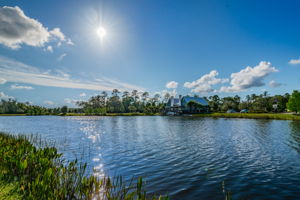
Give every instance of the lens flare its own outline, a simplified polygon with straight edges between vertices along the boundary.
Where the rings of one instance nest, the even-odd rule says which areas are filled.
[[[103,27],[99,27],[97,30],[97,34],[102,40],[106,35],[107,33],[105,28]]]

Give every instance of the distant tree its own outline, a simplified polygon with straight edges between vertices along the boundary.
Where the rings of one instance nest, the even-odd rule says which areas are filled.
[[[155,106],[158,106],[160,102],[161,95],[159,94],[155,94],[153,98],[152,99],[153,104],[151,105]]]
[[[117,95],[121,92],[117,89],[113,89],[112,94],[112,96],[119,96]]]
[[[192,100],[193,101],[189,101],[187,104],[188,108],[189,106],[189,111],[192,113],[193,112],[199,108],[202,108],[204,106],[202,105],[201,104],[197,102]]]
[[[220,111],[220,97],[217,95],[213,95],[215,96],[211,96],[207,99],[209,99],[209,105],[210,109],[214,112],[216,112]]]
[[[254,101],[257,97],[257,95],[255,94],[251,94],[250,99],[252,101]]]
[[[292,95],[291,95],[287,104],[287,108],[291,111],[296,112],[296,115],[300,110],[300,92],[296,90],[294,91],[293,91]]]
[[[124,91],[122,97],[122,98],[126,98],[130,96],[130,93],[128,91]]]
[[[171,96],[168,92],[164,94],[164,100],[166,103]]]
[[[246,95],[246,101],[249,102],[250,102],[251,98],[250,95]]]
[[[62,108],[61,106],[61,111],[64,115],[65,114],[68,112],[68,107],[67,106],[63,106]]]
[[[274,113],[275,112],[284,112],[286,111],[287,101],[288,103],[288,98],[285,97],[287,96],[278,95],[276,95],[272,97],[269,100],[269,104],[272,105]]]
[[[128,108],[130,112],[136,112],[136,110],[137,110],[135,106],[131,105],[128,107]]]
[[[104,92],[101,92],[101,95],[104,99],[105,102],[108,95],[106,91],[102,91]]]
[[[121,101],[120,100],[120,96],[119,98],[118,93],[120,93],[118,89],[114,89],[112,92],[112,96],[109,98],[107,103],[108,111],[114,113],[120,113],[125,111],[124,107]]]
[[[248,102],[247,101],[245,102],[241,102],[238,107],[240,109],[238,110],[249,109],[249,107],[250,107]]]
[[[134,98],[131,96],[130,96],[129,92],[127,93],[124,92],[122,98],[122,103],[124,107],[125,112],[130,112],[129,106],[133,104],[134,104]]]
[[[133,90],[131,94],[131,95],[134,99],[134,100],[136,103],[139,98],[138,91],[137,90]]]
[[[225,97],[221,99],[222,104],[221,105],[221,111],[225,111],[224,112],[228,110],[229,109],[231,109],[238,110],[240,101],[240,97],[236,95],[235,97]]]
[[[147,92],[143,92],[142,97],[143,102],[146,102],[149,96],[149,93]]]

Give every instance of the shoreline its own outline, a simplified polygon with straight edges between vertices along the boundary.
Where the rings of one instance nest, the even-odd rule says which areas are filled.
[[[269,113],[211,113],[209,114],[193,114],[190,116],[195,117],[203,117],[222,118],[234,118],[251,119],[266,119],[285,120],[300,120],[300,116],[298,115],[291,114]]]
[[[286,120],[295,120],[300,121],[300,115],[296,115],[289,113],[284,114],[280,113],[210,113],[204,114],[206,113],[196,114],[184,115],[184,117],[202,117],[223,118],[233,118],[254,119],[267,119]],[[0,118],[2,116],[63,116],[61,117],[68,116],[106,116],[110,117],[117,116],[165,116],[158,113],[153,114],[139,113],[107,113],[104,115],[90,115],[82,113],[68,113],[64,115],[58,114],[60,115],[37,115],[17,114],[0,114]]]
[[[161,114],[157,113],[150,114],[144,113],[108,113],[101,115],[93,114],[75,113],[67,113],[65,114],[50,114],[38,115],[20,114],[0,114],[0,118],[2,116],[63,116],[61,117],[68,116],[162,116]]]

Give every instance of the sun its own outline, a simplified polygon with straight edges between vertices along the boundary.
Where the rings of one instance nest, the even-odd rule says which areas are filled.
[[[103,39],[106,35],[107,33],[105,28],[103,27],[99,27],[96,32],[97,32],[98,37],[101,39]]]

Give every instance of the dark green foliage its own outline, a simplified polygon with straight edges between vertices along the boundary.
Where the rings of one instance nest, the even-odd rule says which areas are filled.
[[[133,90],[131,94],[127,91],[124,91],[122,95],[119,95],[120,91],[115,88],[112,92],[111,96],[108,96],[106,92],[96,96],[91,97],[88,101],[83,101],[77,102],[77,105],[82,108],[85,114],[92,115],[104,115],[107,113],[145,113],[149,114],[162,113],[164,110],[164,102],[160,100],[160,95],[156,94],[151,98],[148,92],[144,92],[140,97],[137,90]]]
[[[28,102],[24,103],[16,102],[18,101],[11,99],[7,100],[3,100],[3,98],[0,103],[0,114],[19,114],[38,115],[44,115],[49,113],[47,109],[39,106],[34,106],[29,104]]]
[[[0,132],[0,180],[9,183],[13,183],[18,185],[18,194],[22,196],[22,199],[97,199],[105,199],[109,200],[120,199],[129,200],[137,199],[141,200],[149,198],[146,194],[142,187],[142,179],[138,179],[137,184],[131,184],[127,186],[125,184],[120,178],[115,181],[108,178],[99,179],[94,176],[85,176],[86,164],[78,163],[77,160],[71,162],[67,162],[62,159],[62,155],[57,152],[56,148],[52,147],[39,148],[30,143],[28,139],[23,136],[11,136]],[[169,199],[165,198],[161,197],[159,199]],[[151,197],[150,199],[158,199]]]
[[[64,115],[65,114],[68,112],[68,107],[67,106],[63,106],[61,109],[61,111]]]
[[[192,100],[193,101],[189,101],[187,104],[187,105],[189,108],[189,112],[192,113],[196,110],[199,109],[201,109],[203,107],[202,104],[201,104],[197,102]]]
[[[138,90],[133,90],[132,92],[124,91],[122,95],[120,95],[120,90],[114,89],[110,96],[105,92],[95,96],[92,96],[89,100],[76,102],[76,103],[79,108],[69,108],[66,106],[55,108],[46,108],[38,106],[34,106],[27,103],[20,103],[15,100],[1,100],[0,107],[0,114],[16,114],[39,115],[69,115],[94,115],[104,115],[112,113],[114,114],[127,113],[143,113],[149,115],[161,113],[164,113],[165,107],[165,103],[171,95],[167,92],[162,98],[158,93],[151,97],[148,92],[143,92],[140,96]],[[299,93],[295,90],[289,103],[290,96],[287,92],[285,95],[277,95],[271,96],[266,92],[260,95],[252,94],[246,96],[245,100],[242,100],[238,95],[220,98],[218,95],[211,96],[207,98],[205,97],[209,104],[210,111],[215,112],[225,112],[232,109],[238,111],[245,109],[252,113],[277,113],[286,112],[288,107],[290,111],[300,112],[299,104],[296,99],[299,98]],[[190,109],[194,109],[196,105],[191,105]]]
[[[209,106],[212,112],[225,112],[232,109],[236,111],[239,111],[245,109],[249,110],[252,114],[253,113],[286,112],[287,111],[287,107],[286,105],[290,97],[288,93],[284,95],[279,95],[269,96],[267,92],[263,92],[265,93],[258,95],[254,94],[250,95],[247,95],[245,100],[244,101],[237,95],[233,97],[225,97],[221,98],[217,95],[211,96],[207,99],[209,99]]]
[[[291,111],[296,112],[296,115],[300,110],[300,92],[296,90],[294,91],[293,92],[287,104],[288,109]]]

